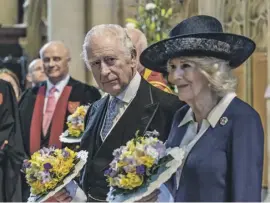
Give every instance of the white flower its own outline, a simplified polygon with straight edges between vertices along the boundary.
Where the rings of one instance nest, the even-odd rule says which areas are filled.
[[[146,154],[150,156],[156,160],[159,158],[159,154],[157,150],[154,148],[150,146],[149,145],[146,149]]]
[[[132,29],[136,28],[136,25],[133,23],[130,22],[126,24],[126,28]]]
[[[148,3],[147,5],[146,3],[145,9],[147,10],[151,10],[156,8],[156,4],[152,3]]]
[[[136,149],[143,152],[144,150],[144,145],[139,143],[136,144]]]

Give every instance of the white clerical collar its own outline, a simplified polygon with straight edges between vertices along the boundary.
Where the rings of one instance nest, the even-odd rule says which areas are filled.
[[[232,100],[236,97],[236,93],[235,92],[231,92],[231,93],[226,94],[221,100],[210,112],[207,118],[207,120],[213,128],[215,127],[218,122],[225,111],[228,107]],[[183,119],[180,123],[178,127],[180,127],[190,122],[190,121],[194,121],[194,115],[191,108],[190,108]]]

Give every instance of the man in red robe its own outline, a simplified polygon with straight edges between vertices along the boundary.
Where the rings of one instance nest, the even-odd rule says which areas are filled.
[[[25,148],[26,152],[30,155],[42,147],[47,147],[53,145],[60,148],[62,147],[59,137],[67,128],[66,120],[69,115],[73,113],[78,106],[88,104],[100,99],[101,96],[98,90],[94,87],[82,83],[72,78],[69,74],[69,66],[70,56],[68,48],[61,42],[54,41],[48,43],[41,48],[40,53],[41,58],[44,64],[44,70],[48,78],[45,82],[38,86],[28,89],[23,95],[19,103],[19,107],[22,124],[22,129]]]
[[[45,82],[38,86],[36,86],[25,91],[19,103],[19,108],[21,119],[23,140],[26,152],[29,156],[43,147],[54,146],[58,148],[64,147],[58,138],[68,127],[66,123],[67,121],[67,117],[75,111],[78,106],[92,103],[100,98],[101,96],[98,90],[94,87],[82,83],[72,78],[69,74],[69,63],[71,59],[68,48],[61,42],[57,41],[46,43],[40,50],[40,56],[44,65],[44,71],[48,78]],[[24,199],[30,194],[26,191],[24,195]]]

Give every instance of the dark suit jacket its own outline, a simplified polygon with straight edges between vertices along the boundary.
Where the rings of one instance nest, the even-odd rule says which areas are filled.
[[[21,131],[20,127],[19,116],[18,108],[16,98],[11,85],[7,81],[0,80],[0,147],[0,202],[22,202],[22,197],[21,176],[20,171],[23,161],[26,157],[24,150]],[[5,141],[9,142],[5,145]]]
[[[92,103],[100,98],[101,96],[98,90],[94,87],[85,84],[71,78],[70,79],[67,85],[72,88],[70,94],[68,98],[68,105],[64,111],[65,115],[63,115],[64,120],[62,128],[63,133],[67,128],[66,121],[68,116],[73,113],[73,112],[78,105],[85,105],[89,103]],[[30,140],[31,128],[34,128],[31,124],[33,113],[35,109],[35,104],[38,92],[39,92],[40,88],[44,87],[44,85],[46,89],[46,81],[39,86],[31,88],[25,91],[19,103],[19,107],[22,126],[24,143],[26,151],[30,156]],[[46,136],[41,136],[41,146],[47,146],[50,135],[51,128],[54,122],[60,122],[52,119],[51,125]],[[57,106],[55,112],[61,107],[62,106]],[[40,132],[42,135],[42,124],[40,128]],[[62,93],[58,101],[58,103],[63,94]],[[57,116],[56,113],[52,116],[54,117]],[[74,105],[72,108],[72,104]],[[42,109],[43,111],[43,105]],[[42,123],[42,118],[41,121]]]
[[[171,190],[176,202],[205,202],[241,202],[248,201],[259,202],[261,199],[261,192],[263,161],[264,135],[261,121],[257,112],[247,104],[235,97],[221,117],[227,117],[228,121],[225,125],[217,124],[214,128],[210,127],[198,141],[188,155],[183,168],[178,191],[176,188],[175,176],[170,180],[168,184],[169,189]],[[179,110],[175,115],[172,128],[167,143],[167,147],[172,147],[179,146],[182,139],[185,134],[188,124],[178,127],[180,122],[190,107],[186,106]]]
[[[160,132],[160,139],[164,141],[167,137],[170,130],[173,115],[183,104],[176,96],[164,92],[152,86],[144,80],[142,78],[137,94],[130,104],[111,132],[103,143],[101,142],[100,133],[105,116],[109,99],[109,96],[103,98],[93,104],[88,113],[88,119],[86,129],[81,144],[81,149],[87,150],[89,152],[88,161],[83,174],[82,186],[86,194],[90,195],[96,199],[102,200],[106,200],[106,195],[109,189],[104,176],[104,171],[109,165],[113,158],[112,154],[114,150],[133,138],[137,130],[140,130],[140,134],[142,134],[147,130],[156,130]]]

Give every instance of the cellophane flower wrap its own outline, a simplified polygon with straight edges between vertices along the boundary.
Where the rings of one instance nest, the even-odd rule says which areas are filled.
[[[112,189],[112,195],[127,194],[133,192],[137,189],[146,184],[150,180],[151,176],[157,173],[159,167],[163,166],[174,158],[170,155],[166,155],[166,148],[164,143],[157,138],[158,134],[157,130],[152,132],[147,132],[144,136],[140,136],[136,135],[135,139],[128,141],[126,145],[116,149],[113,153],[114,158],[109,167],[104,174],[107,178],[109,185]]]
[[[24,161],[22,170],[25,174],[27,182],[31,188],[31,193],[35,195],[41,196],[46,194],[55,188],[62,183],[63,179],[74,169],[74,167],[79,160],[77,157],[77,152],[72,151],[68,148],[61,149],[57,149],[53,147],[48,148],[44,148],[39,150],[32,155],[30,160],[26,160]]]
[[[80,137],[84,131],[84,122],[85,116],[89,107],[89,105],[84,105],[86,106],[81,106],[77,107],[77,108],[74,113],[69,116],[68,115],[67,123],[68,129],[67,129],[69,138],[70,137]]]

